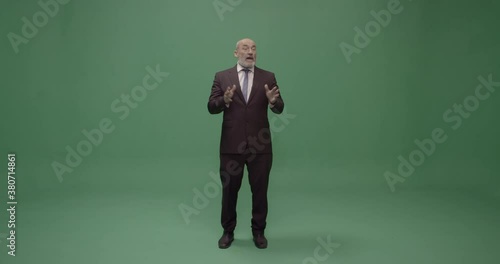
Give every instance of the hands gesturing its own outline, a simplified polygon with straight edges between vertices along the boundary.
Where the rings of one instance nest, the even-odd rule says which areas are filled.
[[[279,95],[279,91],[278,87],[274,87],[270,90],[267,84],[265,84],[266,95],[270,104],[274,104],[276,101]]]
[[[234,94],[236,87],[237,86],[233,84],[232,88],[230,87],[227,88],[224,94],[224,101],[227,105],[228,104],[232,102],[232,98]]]
[[[279,95],[279,90],[276,86],[271,89],[270,90],[267,84],[265,84],[266,96],[267,97],[270,104],[272,104],[276,103],[276,101]],[[233,87],[228,87],[224,93],[224,101],[227,105],[228,104],[232,102],[232,98],[236,89],[236,85],[231,86]]]

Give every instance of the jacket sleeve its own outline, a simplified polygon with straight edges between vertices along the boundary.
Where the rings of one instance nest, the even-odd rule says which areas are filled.
[[[208,102],[207,107],[210,114],[218,114],[222,112],[226,107],[223,96],[224,96],[224,92],[221,87],[219,77],[217,73],[214,78],[210,96]]]
[[[284,108],[284,102],[281,96],[281,91],[280,91],[277,99],[273,107],[270,108],[272,112],[277,113],[275,114],[280,114],[283,112]],[[276,86],[280,90],[281,90],[278,85],[276,81],[275,75],[273,73],[272,80],[273,80],[271,86],[269,86],[271,90],[271,88]]]

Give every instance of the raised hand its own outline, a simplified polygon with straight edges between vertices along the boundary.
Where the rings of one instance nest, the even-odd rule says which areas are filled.
[[[227,105],[228,104],[232,102],[232,98],[234,94],[236,87],[237,86],[233,84],[232,88],[230,87],[227,88],[224,94],[224,101]]]
[[[266,95],[270,104],[274,104],[276,101],[279,95],[279,90],[276,86],[274,87],[270,90],[267,84],[265,84]]]

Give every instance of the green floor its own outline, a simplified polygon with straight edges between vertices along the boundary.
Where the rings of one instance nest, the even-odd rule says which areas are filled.
[[[382,175],[373,164],[366,164],[362,170],[347,166],[330,173],[312,168],[282,167],[279,158],[273,171],[270,190],[270,213],[267,232],[270,248],[263,250],[256,249],[251,241],[250,220],[250,192],[246,180],[241,190],[238,208],[238,224],[233,245],[227,250],[218,249],[217,241],[221,233],[219,222],[220,195],[208,197],[197,215],[191,215],[187,224],[178,207],[180,203],[193,207],[194,188],[202,191],[214,181],[209,176],[210,170],[215,167],[206,161],[182,174],[179,169],[193,161],[188,160],[162,163],[162,158],[153,160],[139,159],[116,160],[107,165],[91,160],[78,171],[69,176],[60,184],[54,176],[51,191],[23,190],[23,179],[18,185],[20,197],[29,197],[33,199],[19,199],[18,218],[17,257],[7,259],[3,251],[1,263],[251,263],[398,263],[484,263],[497,263],[500,256],[498,240],[500,233],[500,193],[491,195],[466,188],[427,187],[418,185],[420,179],[431,175],[416,173],[393,194],[385,185]],[[380,181],[380,189],[348,183],[348,178],[365,177]],[[329,241],[330,247],[324,250],[320,241]],[[19,172],[32,173],[27,168]],[[320,259],[314,260],[315,253]]]

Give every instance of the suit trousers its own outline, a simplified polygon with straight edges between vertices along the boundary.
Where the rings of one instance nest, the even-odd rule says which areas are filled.
[[[263,232],[266,227],[266,220],[268,212],[268,204],[267,195],[270,171],[272,166],[272,153],[261,154],[257,154],[245,151],[244,154],[220,154],[220,174],[222,185],[222,197],[221,224],[225,232],[233,232],[236,226],[237,220],[237,214],[236,209],[238,197],[238,193],[240,189],[244,172],[246,166],[248,173],[248,178],[252,194],[252,214],[251,225],[252,231],[259,232]]]

